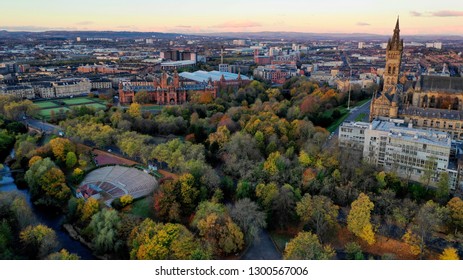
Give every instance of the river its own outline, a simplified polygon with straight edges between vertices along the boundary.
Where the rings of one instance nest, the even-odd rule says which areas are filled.
[[[65,216],[61,215],[51,214],[37,208],[32,204],[30,200],[30,196],[28,190],[18,189],[10,172],[2,175],[3,177],[0,181],[0,192],[11,192],[16,191],[22,194],[25,198],[28,203],[31,207],[39,222],[53,229],[56,233],[58,241],[60,245],[60,249],[63,248],[70,252],[79,255],[82,260],[92,260],[96,259],[91,250],[78,241],[75,240],[70,237],[65,230],[63,230],[61,226]],[[4,169],[0,170],[1,171],[10,171],[9,167],[4,164]],[[14,156],[14,153],[11,154]]]

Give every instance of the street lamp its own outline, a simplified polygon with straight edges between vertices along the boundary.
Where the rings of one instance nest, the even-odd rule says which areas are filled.
[[[348,97],[347,109],[350,110],[350,106],[351,90],[351,85],[352,71],[352,67],[350,67],[350,73],[349,82]]]

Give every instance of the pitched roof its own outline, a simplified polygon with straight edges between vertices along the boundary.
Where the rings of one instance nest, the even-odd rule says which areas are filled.
[[[421,91],[438,91],[452,93],[463,93],[463,78],[459,77],[434,76],[433,76],[422,76],[420,81]]]

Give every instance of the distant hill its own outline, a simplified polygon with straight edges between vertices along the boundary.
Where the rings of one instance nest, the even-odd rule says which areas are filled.
[[[383,35],[364,33],[315,33],[293,32],[223,32],[219,33],[205,33],[200,35],[230,38],[231,39],[250,39],[273,40],[282,40],[280,39],[289,40],[361,40],[368,41],[377,40],[384,41],[391,37],[388,35]],[[463,40],[463,36],[453,35],[405,35],[407,34],[401,36],[407,41],[421,41],[444,40]]]
[[[74,39],[77,37],[81,37],[82,39],[89,38],[98,38],[121,39],[133,39],[150,38],[173,39],[179,36],[182,36],[190,38],[199,37],[205,37],[200,35],[189,35],[174,33],[148,32],[141,32],[119,31],[50,31],[38,32],[18,31],[12,32],[4,30],[0,30],[0,39],[6,39],[4,38],[15,39],[26,39],[30,38],[35,39],[42,39],[46,38],[59,39]]]
[[[195,38],[214,37],[219,37],[227,39],[281,40],[297,41],[312,40],[333,40],[386,41],[391,35],[383,35],[363,33],[315,33],[293,32],[230,32],[190,34],[151,32],[110,31],[55,31],[33,32],[22,31],[14,32],[4,30],[0,30],[0,39],[70,39],[75,39],[76,37],[87,38],[131,39],[151,38],[174,39],[180,36],[193,39]],[[407,41],[417,41],[421,42],[426,41],[434,41],[438,40],[443,41],[463,41],[463,36],[453,35],[405,35],[401,36]]]

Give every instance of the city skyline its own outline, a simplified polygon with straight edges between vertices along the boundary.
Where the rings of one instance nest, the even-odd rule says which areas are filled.
[[[236,0],[232,2],[205,0],[190,2],[172,0],[168,2],[141,0],[124,1],[120,0],[110,0],[95,1],[83,0],[77,5],[72,2],[63,5],[63,1],[49,0],[41,1],[20,0],[3,3],[0,30],[17,31],[45,31],[49,30],[88,31],[123,31],[170,32],[191,34],[225,32],[261,32],[265,31],[288,32],[341,33],[364,33],[385,35],[390,34],[396,19],[400,15],[402,35],[432,35],[436,34],[455,35],[463,35],[463,3],[450,0],[435,1],[401,1],[397,0],[376,2],[372,5],[369,1],[350,1],[332,0],[314,3],[300,0],[292,0],[283,4],[277,0],[255,1]]]

